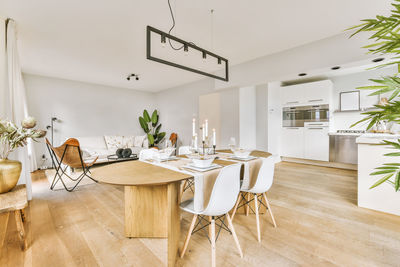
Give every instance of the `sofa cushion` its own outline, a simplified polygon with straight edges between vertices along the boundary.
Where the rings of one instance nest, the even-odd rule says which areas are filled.
[[[103,149],[107,149],[106,143],[104,137],[102,136],[93,136],[89,137],[77,137],[75,138],[79,141],[81,149],[82,148],[86,148],[91,149],[89,148]]]
[[[122,142],[124,147],[122,148],[129,148],[134,146],[135,138],[135,136],[122,136]]]
[[[107,146],[107,149],[115,149],[115,150],[119,148],[123,148],[124,144],[123,143],[123,137],[121,136],[104,136],[105,141]]]
[[[137,147],[143,147],[143,144],[146,138],[146,135],[142,135],[144,136],[136,136],[134,140],[134,146]]]

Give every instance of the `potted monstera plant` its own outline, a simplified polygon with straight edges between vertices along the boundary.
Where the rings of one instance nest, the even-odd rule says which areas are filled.
[[[8,159],[9,154],[16,149],[27,145],[27,141],[30,137],[34,142],[37,138],[41,138],[46,135],[46,131],[33,129],[36,125],[36,120],[32,117],[27,117],[22,122],[20,127],[10,121],[0,120],[0,194],[8,192],[13,189],[16,185],[20,176],[22,166],[21,162]]]
[[[139,116],[139,122],[141,126],[147,135],[149,144],[149,147],[155,147],[164,140],[166,133],[164,132],[160,132],[162,124],[159,124],[159,115],[157,110],[154,110],[151,116],[149,114],[146,108],[143,112],[143,116]]]

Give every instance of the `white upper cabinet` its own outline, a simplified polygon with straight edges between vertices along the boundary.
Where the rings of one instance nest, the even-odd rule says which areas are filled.
[[[290,86],[282,87],[283,91],[282,92],[282,105],[285,106],[294,106],[302,104],[305,100],[304,95],[305,90],[304,89],[304,85],[302,84],[297,84],[299,85],[294,85]]]
[[[325,104],[330,104],[333,85],[330,80],[325,80],[321,81],[300,84],[282,87],[282,105],[285,106],[316,105]]]
[[[333,85],[331,81],[329,80],[325,80],[323,81],[308,83],[304,84],[305,94],[305,101],[306,103],[311,105],[318,104],[328,104],[330,103]]]

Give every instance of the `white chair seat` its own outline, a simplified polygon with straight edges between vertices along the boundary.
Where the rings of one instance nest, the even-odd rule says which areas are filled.
[[[229,231],[231,232],[239,252],[241,258],[244,257],[230,217],[229,212],[234,206],[240,190],[240,176],[241,164],[233,164],[235,165],[224,166],[219,173],[213,187],[207,207],[201,211],[196,211],[194,208],[194,198],[185,201],[180,204],[180,208],[185,211],[194,214],[193,218],[188,231],[180,256],[183,257],[187,248],[192,233],[199,224],[195,225],[197,220],[208,220],[203,217],[209,217],[209,227],[212,255],[211,266],[216,267],[215,245],[216,239],[216,233],[215,229],[217,217],[225,215],[228,223]]]
[[[189,199],[185,201],[180,203],[180,208],[185,211],[193,214],[201,214],[201,212],[196,211],[194,208],[194,199],[192,198],[190,199]]]

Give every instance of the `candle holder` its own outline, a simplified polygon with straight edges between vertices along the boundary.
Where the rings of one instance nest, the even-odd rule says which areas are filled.
[[[216,153],[216,145],[213,145],[213,155],[217,154]]]

